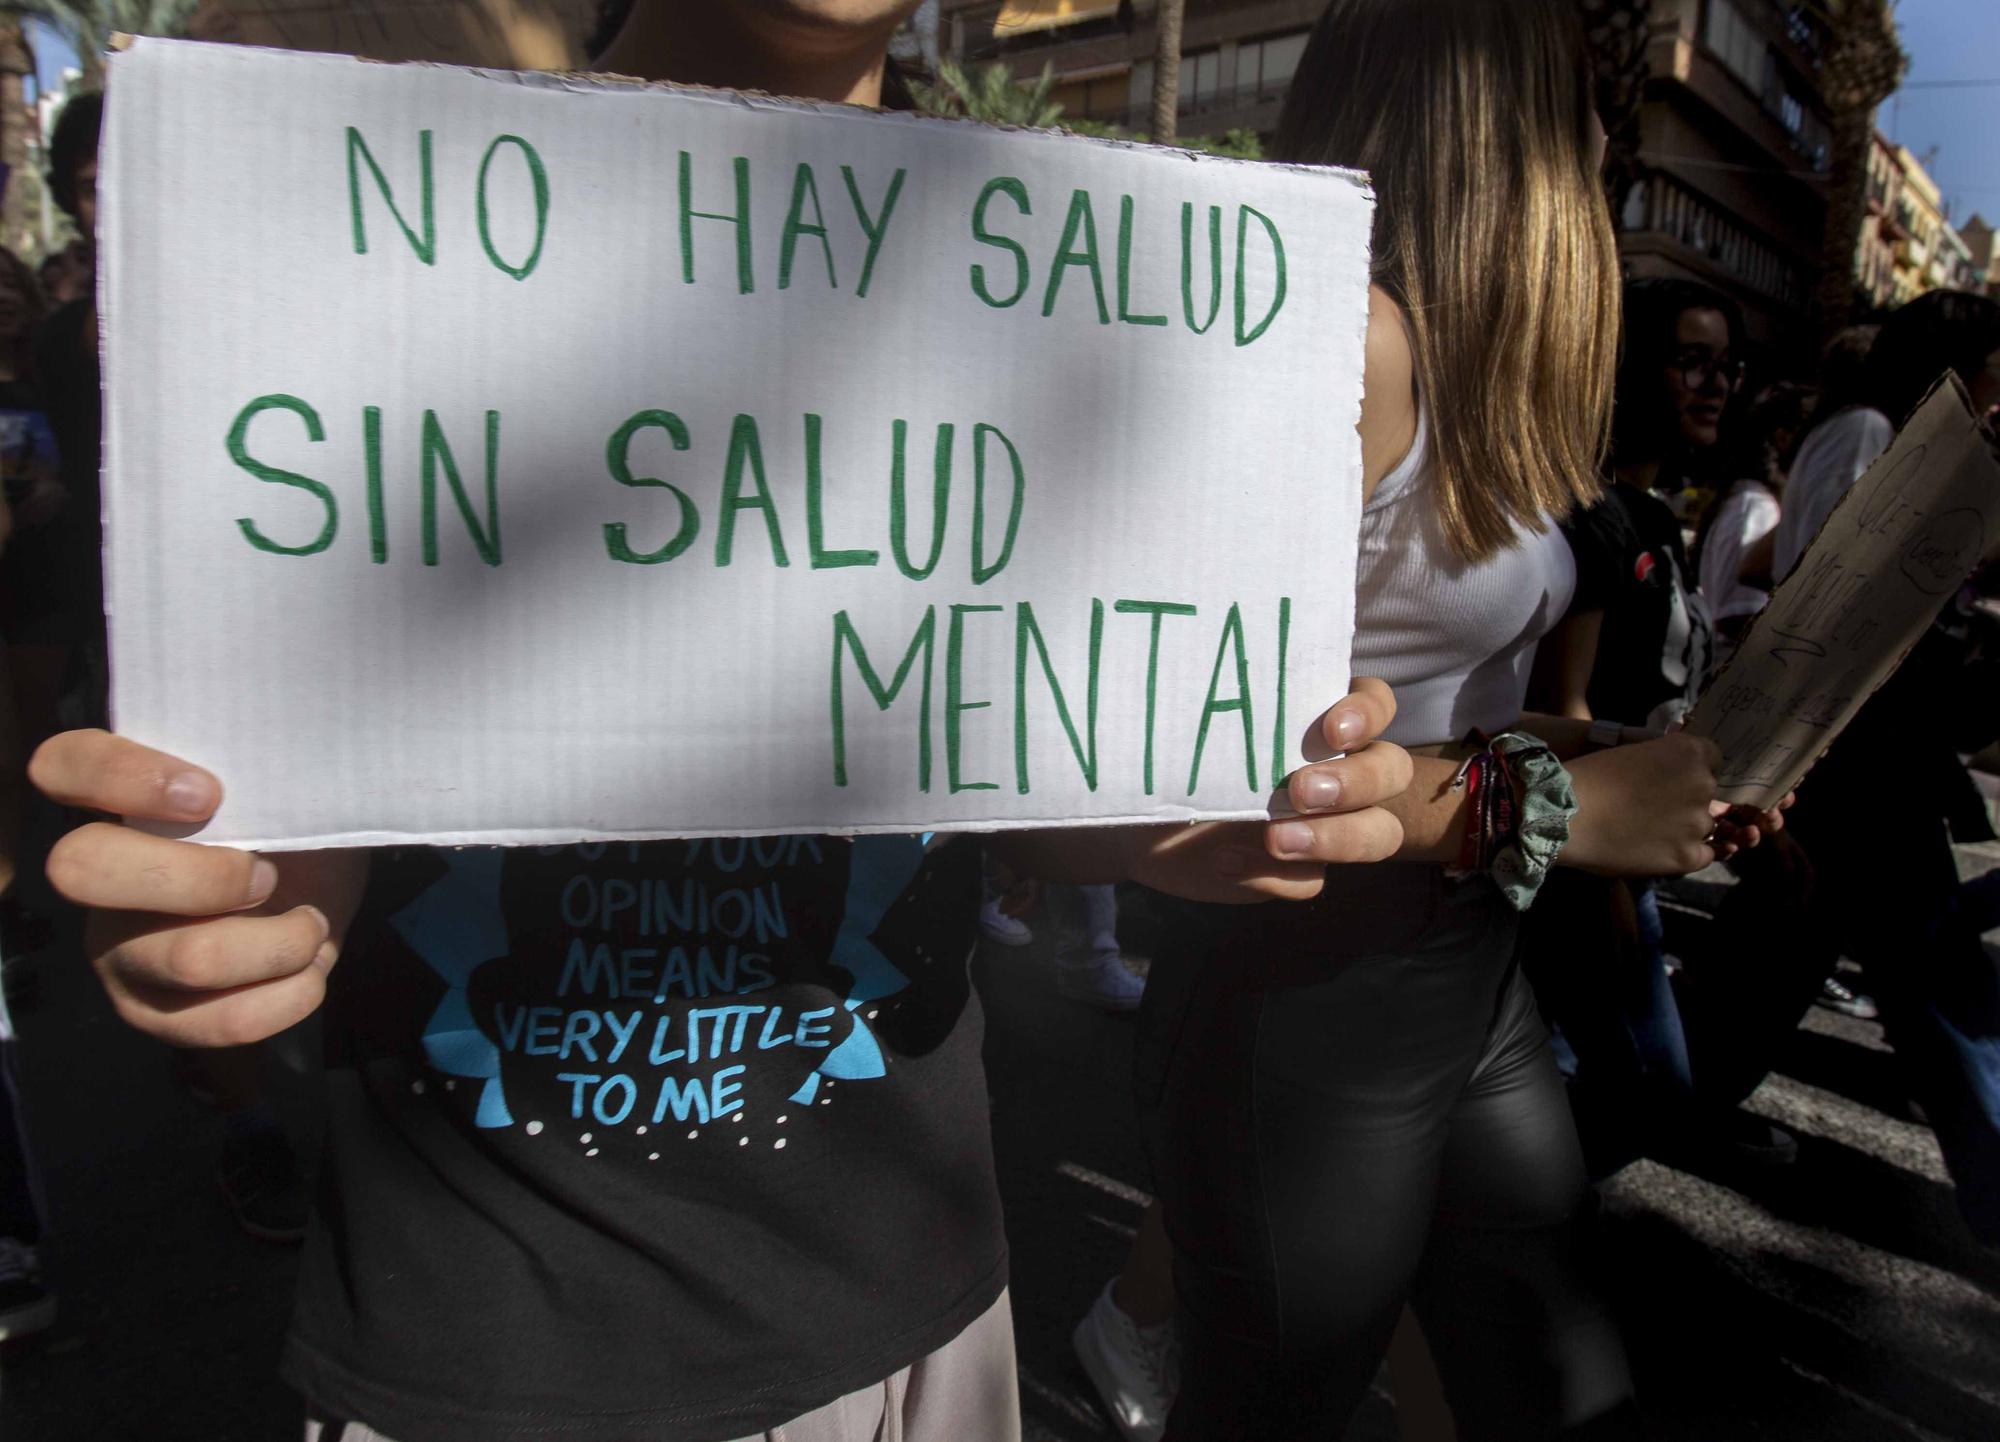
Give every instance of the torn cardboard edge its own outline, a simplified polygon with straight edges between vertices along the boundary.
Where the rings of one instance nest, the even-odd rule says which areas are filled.
[[[107,43],[107,53],[122,53],[140,47],[166,46],[264,54],[332,65],[362,65],[453,71],[498,84],[582,93],[664,92],[710,104],[846,117],[894,125],[952,126],[1162,157],[1175,157],[1206,166],[1243,167],[1341,179],[1358,187],[1372,204],[1375,198],[1370,177],[1364,170],[1291,161],[1248,159],[1130,138],[1089,135],[1054,127],[1035,127],[913,110],[896,110],[850,102],[783,96],[759,90],[717,87],[586,70],[515,70],[434,60],[381,60],[349,54],[117,33]]]

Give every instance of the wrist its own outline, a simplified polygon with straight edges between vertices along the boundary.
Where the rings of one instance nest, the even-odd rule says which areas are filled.
[[[1597,751],[1572,759],[1568,765],[1577,808],[1571,819],[1569,840],[1559,860],[1559,865],[1585,871],[1602,871],[1606,864],[1605,841],[1597,819],[1603,814],[1601,777],[1597,763],[1610,754],[1606,751]]]
[[[1586,745],[1589,750],[1604,750],[1614,748],[1625,741],[1625,728],[1618,722],[1605,718],[1596,718],[1591,721],[1586,734]]]
[[[1475,729],[1465,741],[1471,752],[1450,783],[1453,791],[1463,794],[1466,814],[1464,835],[1455,861],[1446,868],[1448,877],[1487,876],[1516,910],[1526,910],[1568,842],[1576,801],[1570,773],[1545,742],[1527,732],[1512,730],[1490,737]]]

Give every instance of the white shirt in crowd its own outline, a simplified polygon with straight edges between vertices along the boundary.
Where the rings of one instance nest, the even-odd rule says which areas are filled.
[[[1745,554],[1781,524],[1780,501],[1769,486],[1758,480],[1744,480],[1728,495],[1714,517],[1702,545],[1699,586],[1709,601],[1712,619],[1718,623],[1758,613],[1769,600],[1769,591],[1744,582],[1739,575]]]
[[[1865,407],[1843,409],[1813,429],[1802,444],[1788,476],[1782,516],[1777,527],[1773,575],[1780,580],[1792,569],[1839,500],[1891,443],[1895,434],[1893,425],[1881,412]]]

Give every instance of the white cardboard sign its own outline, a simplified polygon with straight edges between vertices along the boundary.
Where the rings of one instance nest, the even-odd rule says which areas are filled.
[[[1257,816],[1348,679],[1360,467],[1357,435],[1372,198],[1359,176],[729,94],[141,39],[113,61],[103,169],[107,566],[117,729],[217,771],[229,794],[202,838],[261,847],[935,829]]]

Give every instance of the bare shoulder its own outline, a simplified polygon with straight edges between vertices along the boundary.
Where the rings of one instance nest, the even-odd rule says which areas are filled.
[[[1382,289],[1371,285],[1364,369],[1364,391],[1358,429],[1362,446],[1364,497],[1371,496],[1376,485],[1401,461],[1416,438],[1416,410],[1413,357],[1400,306]]]

